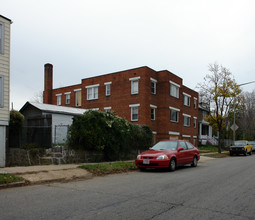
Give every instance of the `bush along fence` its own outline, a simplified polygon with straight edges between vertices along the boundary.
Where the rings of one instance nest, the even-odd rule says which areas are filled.
[[[123,118],[115,116],[113,112],[87,111],[81,116],[74,117],[73,123],[70,127],[68,142],[68,144],[72,149],[77,150],[81,150],[101,152],[103,153],[105,161],[120,160],[129,158],[130,153],[140,150],[148,149],[152,145],[153,137],[151,129],[147,126],[136,125],[129,122]]]

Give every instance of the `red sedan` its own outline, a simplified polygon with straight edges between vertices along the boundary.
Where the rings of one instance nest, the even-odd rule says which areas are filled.
[[[167,168],[171,171],[175,170],[177,166],[188,164],[191,164],[191,166],[196,167],[199,159],[200,159],[199,150],[194,146],[190,143],[186,141],[180,140],[171,141],[170,139],[165,141],[161,141],[159,142],[147,151],[143,152],[137,156],[137,159],[135,160],[136,166],[142,170],[148,167],[151,168]]]

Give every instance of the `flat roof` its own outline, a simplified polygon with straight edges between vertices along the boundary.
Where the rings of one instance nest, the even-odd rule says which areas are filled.
[[[21,112],[29,105],[31,105],[38,109],[42,111],[53,113],[63,114],[76,115],[82,115],[85,111],[86,113],[87,109],[76,108],[70,107],[60,106],[48,104],[40,103],[30,102],[26,102],[24,106],[20,109],[20,113]]]

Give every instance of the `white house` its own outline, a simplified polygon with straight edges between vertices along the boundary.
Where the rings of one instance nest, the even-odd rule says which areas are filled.
[[[209,114],[210,116],[210,105],[206,103],[199,103],[199,118],[198,122],[199,126],[199,143],[203,145],[206,145],[207,143],[212,145],[216,145],[218,144],[217,139],[214,138],[212,132],[212,127],[205,119]]]
[[[0,167],[4,167],[5,166],[6,154],[6,129],[9,124],[9,120],[10,92],[10,28],[12,21],[4,16],[0,15]]]
[[[47,147],[46,145],[57,144],[61,144],[66,142],[68,127],[72,124],[74,116],[78,116],[83,114],[87,109],[82,109],[69,107],[59,106],[47,104],[39,103],[28,102],[20,109],[20,113],[24,114],[24,120],[25,118],[24,125],[25,127],[31,130],[26,132],[29,136],[29,138],[33,136],[32,142],[40,142],[40,145],[44,145],[43,147]],[[41,139],[37,135],[42,136],[42,133],[46,136]],[[47,129],[49,129],[48,132],[46,131]],[[38,130],[41,129],[41,131]],[[48,141],[45,140],[48,139]]]

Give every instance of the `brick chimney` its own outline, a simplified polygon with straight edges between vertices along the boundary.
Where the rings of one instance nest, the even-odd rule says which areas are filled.
[[[52,97],[53,81],[53,65],[48,63],[44,65],[44,86],[43,99],[43,103],[48,104],[52,104]]]

